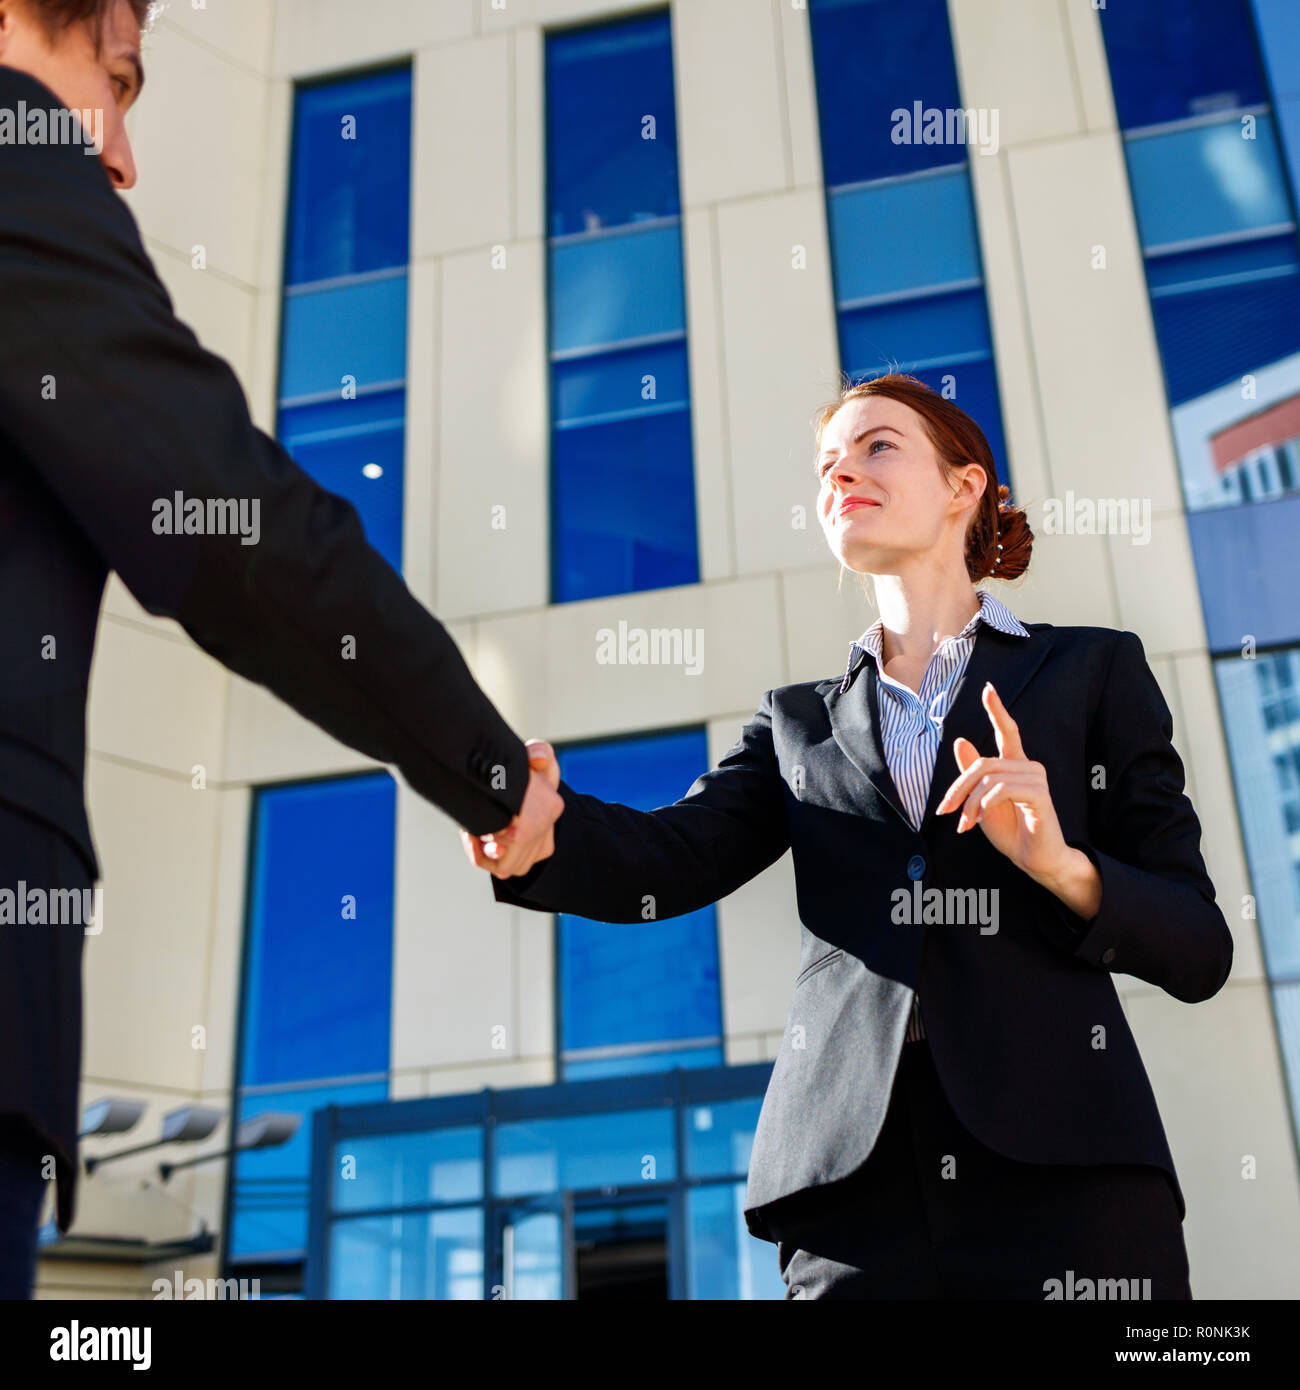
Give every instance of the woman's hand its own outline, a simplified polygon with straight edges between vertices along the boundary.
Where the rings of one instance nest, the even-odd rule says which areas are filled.
[[[476,836],[465,830],[460,831],[463,846],[471,863],[492,873],[494,877],[503,878],[521,875],[554,852],[553,823],[563,811],[563,800],[557,793],[561,771],[552,746],[542,740],[527,740],[526,745],[530,770],[530,787],[535,780],[541,787],[541,791],[555,806],[545,812],[545,818],[525,838],[529,843],[520,842],[520,820],[527,806],[502,831]]]
[[[999,757],[983,758],[965,737],[954,741],[953,750],[962,771],[936,807],[937,815],[962,807],[957,829],[960,835],[978,823],[993,846],[1031,877],[1056,894],[1080,915],[1091,919],[1100,907],[1101,879],[1088,856],[1066,844],[1054,808],[1043,764],[1026,759],[1018,729],[990,681],[982,691],[982,700],[995,730]]]

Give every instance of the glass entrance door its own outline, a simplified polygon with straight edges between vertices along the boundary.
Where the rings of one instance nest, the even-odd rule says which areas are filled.
[[[498,1209],[496,1248],[499,1252],[501,1279],[496,1288],[496,1296],[508,1299],[539,1301],[562,1300],[573,1298],[574,1280],[572,1270],[572,1202],[570,1193],[565,1191],[543,1197],[510,1203]]]
[[[669,1199],[665,1196],[649,1199],[639,1195],[622,1195],[612,1199],[608,1193],[578,1195],[573,1221],[574,1269],[574,1297],[582,1300],[655,1301],[669,1299]]]

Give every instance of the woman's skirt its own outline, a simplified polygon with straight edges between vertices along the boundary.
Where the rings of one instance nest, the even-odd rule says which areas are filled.
[[[995,1153],[968,1132],[948,1105],[925,1039],[905,1044],[883,1130],[866,1164],[841,1182],[794,1195],[775,1209],[772,1221],[787,1298],[891,1299],[1184,1300],[1191,1298],[1186,1250],[1174,1190],[1163,1169],[1139,1164],[1067,1165],[1023,1163]]]

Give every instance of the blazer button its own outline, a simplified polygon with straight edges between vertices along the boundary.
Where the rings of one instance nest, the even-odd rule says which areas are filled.
[[[926,862],[923,856],[916,854],[911,857],[907,864],[907,873],[910,879],[914,881],[922,877],[926,868]]]
[[[1116,952],[1113,948],[1108,948],[1101,954],[1101,961],[1105,964],[1109,964],[1115,958]]]

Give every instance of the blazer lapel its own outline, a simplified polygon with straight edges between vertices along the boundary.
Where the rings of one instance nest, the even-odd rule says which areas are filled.
[[[864,775],[882,798],[906,824],[910,826],[884,756],[873,671],[868,668],[875,663],[870,653],[862,651],[849,673],[847,690],[840,690],[843,682],[836,680],[824,696],[835,741],[849,761]]]
[[[925,830],[941,797],[959,773],[952,746],[957,737],[965,737],[985,756],[996,756],[997,746],[994,728],[982,704],[981,694],[985,681],[992,681],[1005,706],[1015,718],[1013,703],[1052,647],[1050,628],[1032,632],[1029,638],[1008,634],[981,622],[977,627],[974,647],[942,723],[942,731],[921,830]],[[912,828],[888,769],[883,749],[874,658],[864,651],[850,671],[848,688],[841,693],[841,682],[835,682],[824,696],[834,737],[844,755],[865,777],[908,828]],[[1033,732],[1023,731],[1031,741]]]

